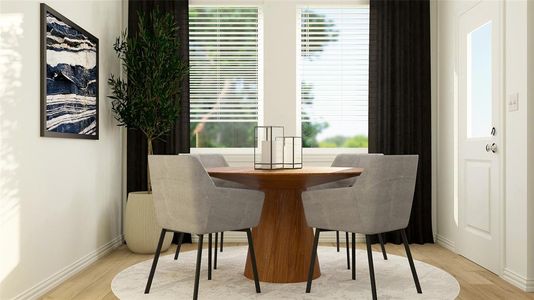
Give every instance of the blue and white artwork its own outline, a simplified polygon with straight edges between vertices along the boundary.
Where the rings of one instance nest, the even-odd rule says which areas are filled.
[[[89,138],[98,139],[98,40],[82,30],[75,28],[73,23],[52,14],[47,6],[46,15],[46,44],[45,48],[46,54],[46,93],[44,127],[44,136],[57,136]]]

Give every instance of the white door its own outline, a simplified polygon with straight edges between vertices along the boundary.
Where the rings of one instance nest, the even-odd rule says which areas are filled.
[[[500,171],[502,136],[501,114],[502,100],[502,52],[501,15],[502,9],[500,1],[481,1],[459,17],[458,51],[459,57],[458,144],[458,221],[459,229],[458,250],[460,254],[495,273],[499,274],[501,269],[501,216],[501,175]]]

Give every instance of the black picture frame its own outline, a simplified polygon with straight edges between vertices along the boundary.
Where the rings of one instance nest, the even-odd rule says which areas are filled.
[[[55,10],[41,2],[40,7],[40,75],[41,79],[40,112],[40,137],[69,138],[99,140],[99,134],[99,42],[97,38]],[[90,117],[78,122],[84,124],[91,121],[91,124],[82,129],[89,130],[90,134],[84,133],[82,131],[72,132],[71,125],[59,124],[64,125],[63,129],[47,130],[47,102],[48,88],[47,67],[49,60],[47,56],[47,35],[48,15],[50,15],[72,29],[83,35],[87,39],[79,42],[78,47],[90,45],[90,52],[94,51],[92,45],[96,48],[95,59],[96,63],[94,67],[90,69],[83,69],[83,66],[73,65],[68,64],[72,68],[76,69],[73,74],[83,73],[81,78],[85,80],[94,78],[96,81],[93,86],[92,80],[86,81],[87,85],[83,88],[74,87],[74,91],[83,90],[90,96],[81,96],[89,99],[88,101],[75,103],[77,100],[71,100],[70,106],[71,110],[77,106],[92,105],[92,98],[94,97],[96,102],[94,105],[95,114],[89,114]],[[78,48],[69,52],[82,51]],[[66,103],[56,105],[66,107]],[[73,127],[79,127],[82,125],[73,125]],[[96,122],[95,126],[91,126],[93,122]],[[75,95],[79,97],[78,91]],[[68,71],[68,67],[64,68]],[[62,43],[61,46],[66,43]]]

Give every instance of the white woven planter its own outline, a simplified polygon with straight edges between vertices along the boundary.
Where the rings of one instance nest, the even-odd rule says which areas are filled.
[[[152,194],[145,192],[133,192],[128,194],[128,200],[126,206],[124,218],[124,236],[128,247],[132,252],[142,254],[148,254],[155,253],[162,228],[157,224]],[[170,246],[173,233],[167,233],[163,244],[162,251],[166,251]]]

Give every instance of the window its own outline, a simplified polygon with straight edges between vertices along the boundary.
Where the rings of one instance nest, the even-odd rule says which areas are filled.
[[[258,7],[241,7],[191,6],[189,10],[190,68],[190,93],[191,147],[201,147],[205,148],[214,147],[253,147],[254,143],[253,138],[254,126],[258,125],[258,119],[261,102],[261,89],[260,74],[261,48],[260,11]]]
[[[492,109],[493,107],[492,91],[493,87],[492,74],[492,22],[490,21],[469,33],[467,43],[468,50],[467,87],[468,94],[467,101],[467,138],[490,137],[490,129],[493,125]]]
[[[367,148],[368,116],[368,63],[369,41],[369,10],[367,6],[360,8],[304,8],[299,10],[300,39],[297,43],[299,50],[297,62],[298,90],[300,94],[300,112],[303,141],[305,147],[330,147]]]

